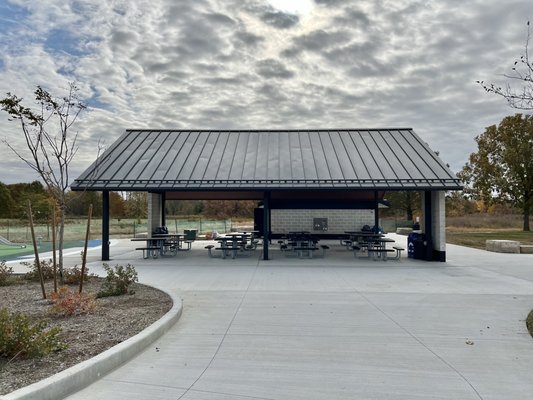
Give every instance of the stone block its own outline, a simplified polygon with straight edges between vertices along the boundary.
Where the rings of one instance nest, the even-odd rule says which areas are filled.
[[[527,254],[533,254],[533,245],[520,245],[520,253]]]
[[[520,253],[520,242],[516,241],[508,240],[486,240],[486,250],[489,251],[503,253]]]
[[[400,227],[396,229],[396,233],[400,235],[406,235],[406,236],[410,234],[413,230],[412,228]]]

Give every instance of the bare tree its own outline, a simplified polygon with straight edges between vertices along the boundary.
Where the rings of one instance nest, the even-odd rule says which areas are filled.
[[[63,253],[66,204],[66,193],[69,186],[69,166],[78,149],[77,142],[77,133],[71,133],[73,125],[77,120],[80,114],[87,106],[80,100],[78,95],[79,89],[74,82],[70,82],[66,96],[59,98],[54,97],[39,85],[34,93],[37,106],[34,110],[21,104],[23,99],[9,93],[0,102],[2,110],[8,113],[11,121],[19,121],[28,152],[19,151],[7,138],[2,140],[12,152],[32,169],[41,177],[58,206],[60,219],[58,237],[58,263],[61,279],[63,275]]]
[[[528,20],[527,25],[527,35],[524,53],[515,61],[510,74],[502,75],[509,81],[504,87],[491,83],[487,83],[484,81],[476,81],[481,85],[485,91],[498,95],[506,99],[508,103],[512,108],[525,110],[529,110],[533,109],[533,64],[529,58],[529,43],[531,38],[530,23]],[[522,87],[516,89],[516,82]]]

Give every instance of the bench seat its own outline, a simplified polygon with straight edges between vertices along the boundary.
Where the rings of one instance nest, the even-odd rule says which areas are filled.
[[[396,251],[396,255],[395,259],[400,260],[401,258],[401,252],[405,250],[403,247],[399,246],[393,246],[392,248]]]
[[[303,252],[307,252],[310,259],[311,258],[313,257],[313,252],[320,249],[317,247],[293,247],[292,250],[298,253],[299,256],[301,259]]]
[[[209,257],[213,257],[212,250],[215,246],[213,245],[208,245],[204,247],[204,248],[208,250]]]
[[[221,247],[217,247],[213,250],[218,250],[222,251],[222,258],[225,259],[226,257],[226,252],[232,251],[232,258],[233,260],[236,256],[237,251],[241,248],[237,247],[229,246],[219,246]]]
[[[143,258],[146,259],[151,258],[149,257],[156,258],[157,258],[160,250],[160,247],[154,246],[149,246],[145,247],[139,247],[134,250],[142,250],[143,252]]]
[[[188,246],[185,248],[183,248],[183,244],[178,250],[183,251],[187,251],[191,249],[191,246],[194,241],[192,240],[186,240],[181,243],[184,243]]]
[[[373,254],[375,256],[373,260],[377,260],[377,257],[375,257],[379,254],[383,255],[383,261],[387,261],[387,254],[390,253],[396,252],[396,250],[392,249],[375,248],[371,249],[368,249],[369,256]]]

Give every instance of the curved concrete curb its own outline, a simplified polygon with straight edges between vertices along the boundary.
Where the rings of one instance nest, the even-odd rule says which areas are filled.
[[[173,306],[170,311],[151,325],[136,335],[92,358],[69,368],[41,381],[19,389],[0,397],[1,400],[56,400],[61,399],[89,385],[137,355],[160,337],[178,321],[182,312],[182,301],[171,294],[167,293],[173,299]]]

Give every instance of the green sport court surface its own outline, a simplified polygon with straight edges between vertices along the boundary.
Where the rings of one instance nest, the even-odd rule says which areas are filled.
[[[33,246],[28,243],[24,249],[19,246],[14,246],[10,245],[0,244],[0,260],[9,261],[14,260],[22,256],[33,255],[34,251]],[[72,241],[66,241],[64,244],[64,249],[67,249],[77,247],[83,247],[83,241],[77,240]],[[53,251],[52,250],[52,242],[43,242],[39,247],[39,254]],[[90,240],[88,244],[89,247],[100,245],[101,241],[99,240]]]

